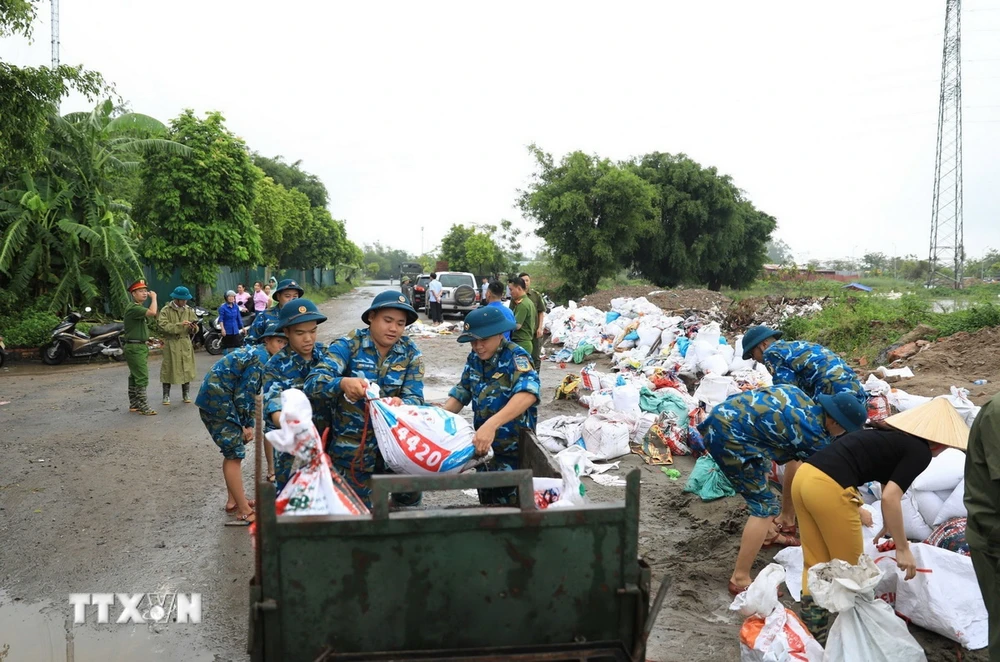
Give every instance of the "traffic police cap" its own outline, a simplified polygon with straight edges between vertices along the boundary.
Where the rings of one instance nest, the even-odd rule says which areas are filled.
[[[477,309],[467,314],[462,332],[457,341],[461,343],[467,343],[473,340],[481,340],[516,329],[516,323],[507,319],[496,306],[485,306]]]
[[[417,321],[418,317],[417,313],[410,304],[405,295],[396,290],[388,290],[380,293],[374,298],[369,308],[362,314],[361,319],[366,325],[370,324],[370,314],[378,310],[385,308],[392,308],[400,310],[406,313],[406,321],[407,327]]]
[[[278,330],[283,330],[293,325],[313,321],[321,323],[328,319],[319,312],[316,306],[312,301],[302,298],[297,298],[286,303],[280,308],[277,329]]]

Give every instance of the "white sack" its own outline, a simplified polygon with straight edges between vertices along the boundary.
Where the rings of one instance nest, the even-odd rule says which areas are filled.
[[[981,408],[975,405],[968,397],[969,393],[967,389],[950,386],[950,395],[937,397],[948,399],[965,421],[970,429]]]
[[[943,504],[932,523],[935,528],[947,520],[956,517],[967,517],[968,515],[964,502],[964,497],[965,481],[962,480]]]
[[[928,466],[913,482],[911,486],[913,490],[928,491],[953,490],[964,477],[966,453],[954,448],[948,448],[933,458]]]
[[[779,564],[771,563],[762,570],[747,589],[735,597],[730,609],[739,612],[747,618],[741,631],[741,662],[823,662],[823,649],[792,611],[785,608],[777,598],[777,589],[785,578],[785,571]],[[755,620],[764,620],[754,641],[747,641],[744,636],[754,628],[748,626]]]
[[[733,378],[720,375],[708,374],[701,381],[693,396],[696,401],[704,402],[711,408],[725,400],[728,396],[741,392],[739,388],[737,387]]]
[[[913,497],[912,491],[907,491],[901,500],[902,512],[905,533],[909,540],[917,541],[921,541],[927,538],[933,531],[920,514]]]

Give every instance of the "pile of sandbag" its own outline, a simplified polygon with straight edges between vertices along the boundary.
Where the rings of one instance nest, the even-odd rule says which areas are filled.
[[[927,469],[917,477],[904,495],[902,502],[904,525],[908,539],[919,541],[927,539],[937,527],[947,520],[956,517],[967,517],[967,512],[964,503],[964,479],[965,453],[957,449],[949,448],[933,458]]]
[[[875,421],[882,420],[894,414],[908,410],[929,402],[932,398],[908,393],[902,389],[894,388],[887,382],[880,379],[873,374],[869,376],[863,386],[869,397],[869,421]],[[952,404],[970,428],[981,408],[970,401],[968,389],[962,388],[952,385],[948,395],[935,396],[946,399]]]

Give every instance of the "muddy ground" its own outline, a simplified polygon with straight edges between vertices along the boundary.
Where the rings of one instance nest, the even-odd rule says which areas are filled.
[[[219,454],[200,421],[195,406],[178,404],[179,387],[174,387],[175,404],[148,418],[127,413],[125,365],[103,361],[54,367],[19,363],[0,373],[0,418],[0,660],[65,660],[69,592],[200,592],[203,596],[203,622],[198,625],[146,626],[92,625],[71,627],[76,662],[95,660],[246,660],[247,582],[253,568],[247,529],[226,527]],[[694,461],[684,457],[674,459],[682,477],[674,482],[633,455],[623,458],[620,474],[637,467],[642,471],[641,555],[652,566],[656,583],[669,576],[673,586],[649,642],[648,659],[656,662],[738,660],[740,618],[728,609],[731,600],[725,587],[734,559],[745,514],[739,497],[706,503],[681,492]],[[457,379],[466,354],[453,336],[417,340],[425,356],[427,399],[441,399]],[[330,320],[321,327],[321,340],[329,340],[358,326],[360,315],[379,287],[368,286],[320,306]],[[575,402],[552,402],[554,387],[567,371],[547,361],[544,366],[540,418],[583,411]],[[958,645],[911,626],[932,660],[986,660],[985,651],[958,654]],[[918,394],[935,395],[948,387],[924,373],[901,387]],[[624,488],[602,487],[585,478],[591,499],[622,499]],[[159,402],[159,358],[152,358],[150,397]],[[198,375],[203,375],[215,358],[197,352]],[[248,489],[253,461],[244,462]],[[773,555],[764,551],[758,560],[758,569]],[[460,494],[437,499],[472,499]]]

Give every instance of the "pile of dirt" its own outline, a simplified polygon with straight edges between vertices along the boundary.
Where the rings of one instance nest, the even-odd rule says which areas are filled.
[[[719,292],[702,289],[689,289],[681,288],[665,290],[649,286],[625,286],[608,290],[596,292],[586,296],[578,304],[592,306],[606,311],[611,309],[611,300],[617,298],[645,298],[668,313],[682,314],[687,311],[708,311],[715,307],[725,311],[733,301]]]
[[[762,297],[749,297],[736,302],[727,309],[723,324],[723,330],[741,332],[752,326],[765,325],[776,328],[788,317],[795,316],[810,315],[820,311],[828,298],[798,297],[789,297],[770,295]]]

